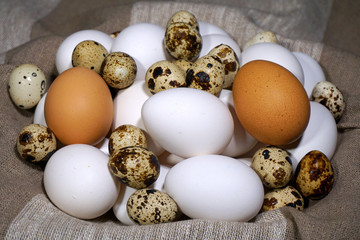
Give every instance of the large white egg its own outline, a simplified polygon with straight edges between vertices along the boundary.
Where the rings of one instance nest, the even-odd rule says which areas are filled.
[[[34,113],[33,122],[35,124],[40,124],[47,127],[47,124],[45,119],[44,110],[44,106],[47,93],[47,91],[42,97],[36,106]]]
[[[201,36],[203,36],[213,34],[219,34],[227,36],[229,36],[229,34],[224,30],[220,27],[214,24],[202,21],[198,21],[199,28],[199,32]]]
[[[120,32],[115,39],[110,52],[124,52],[128,54],[132,57],[143,66],[146,70],[155,62],[167,59],[166,51],[164,47],[163,42],[165,34],[165,29],[155,24],[149,23],[139,23],[127,27]]]
[[[64,147],[55,152],[48,161],[44,171],[44,184],[45,190],[52,203],[65,212],[75,217],[83,219],[92,219],[102,215],[112,208],[118,196],[120,189],[120,182],[112,176],[108,168],[108,156],[96,147],[83,144],[72,144]]]
[[[163,148],[169,152],[184,158],[200,155],[221,153],[229,143],[233,134],[234,126],[232,115],[226,105],[218,98],[212,94],[202,90],[191,88],[174,88],[159,92],[154,95],[145,102],[142,108],[142,118],[146,129],[155,141],[160,144]]]
[[[63,42],[60,45],[57,51],[56,56],[56,67],[59,74],[68,69],[72,67],[72,54],[75,47],[81,42],[87,40],[92,40],[97,42],[104,46],[107,51],[110,52],[114,39],[109,35],[103,32],[96,30],[82,30],[72,34],[65,38]]]
[[[244,163],[240,161],[230,157],[219,155],[204,155],[186,159],[177,164],[170,169],[165,180],[165,190],[176,202],[183,213],[191,218],[223,220],[228,221],[248,221],[257,215],[262,206],[264,195],[264,191],[262,183],[255,171]]]
[[[295,170],[298,164],[302,158],[309,152],[313,150],[317,150],[322,152],[330,159],[332,158],[336,149],[337,139],[337,128],[335,120],[329,110],[324,106],[319,103],[310,100],[310,118],[307,127],[303,133],[302,137],[293,143],[284,147],[291,155],[293,163],[293,169]]]
[[[237,157],[250,151],[256,144],[257,140],[248,133],[243,127],[237,117],[235,112],[232,94],[232,90],[223,89],[219,95],[219,99],[225,103],[229,109],[233,117],[234,123],[234,130],[233,135],[230,142],[225,149],[221,154],[232,157]]]
[[[199,54],[199,57],[205,56],[206,55],[215,47],[221,44],[225,44],[231,47],[238,57],[240,56],[241,52],[240,48],[236,41],[234,40],[229,36],[221,34],[209,34],[211,35],[206,35],[202,37],[203,42],[201,50]]]
[[[304,85],[304,75],[302,67],[300,63],[292,52],[286,48],[278,44],[274,43],[266,42],[257,43],[248,47],[244,50],[239,58],[240,67],[251,61],[256,60],[265,60],[276,63],[276,64],[280,65],[285,68],[289,71]]]
[[[114,107],[114,111],[112,129],[113,130],[122,125],[129,124],[133,125],[142,129],[146,137],[147,141],[148,148],[157,156],[161,154],[164,150],[160,145],[153,140],[153,139],[147,132],[144,125],[141,114],[141,110],[144,103],[152,94],[150,94],[145,84],[145,81],[136,81],[129,87],[125,89],[119,90],[113,101]]]
[[[325,81],[325,75],[319,63],[314,59],[310,56],[304,53],[300,52],[293,52],[293,53],[298,60],[302,67],[304,74],[304,87],[306,91],[309,98],[310,99],[313,89],[318,82]]]

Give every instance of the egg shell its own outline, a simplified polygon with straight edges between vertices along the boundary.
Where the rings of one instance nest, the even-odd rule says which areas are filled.
[[[185,72],[179,67],[175,64],[169,61],[165,60],[161,61],[155,63],[148,69],[145,77],[146,85],[149,90],[152,94],[168,89],[180,87],[185,87],[186,85],[185,76]]]
[[[113,43],[113,38],[107,34],[101,31],[95,30],[82,30],[75,32],[70,35],[66,37],[59,47],[56,54],[56,67],[59,74],[68,69],[73,67],[72,62],[72,55],[75,48],[80,42],[87,40],[92,40],[97,42],[104,46],[107,51],[110,52],[111,47]]]
[[[154,189],[147,188],[138,190],[131,195],[128,200],[127,205],[127,211],[130,218],[136,223],[141,225],[154,224],[165,223],[174,221],[179,217],[180,213],[177,205],[175,201],[167,194],[161,191]]]
[[[22,158],[28,161],[32,162],[36,162],[46,160],[55,152],[57,144],[55,136],[50,129],[45,126],[37,124],[31,124],[26,126],[21,130],[16,142],[17,150]]]
[[[200,33],[203,37],[207,35],[216,34],[223,35],[229,37],[231,36],[222,28],[214,24],[207,22],[198,20],[199,30]]]
[[[335,179],[332,165],[329,159],[321,152],[316,150],[312,150],[303,157],[300,162],[296,169],[295,176],[295,181],[296,187],[303,196],[310,199],[315,200],[323,198],[331,191]]]
[[[263,31],[258,33],[246,42],[243,48],[243,50],[244,50],[250,46],[255,44],[258,43],[265,42],[278,43],[277,37],[276,36],[273,32],[269,31]]]
[[[218,97],[224,85],[225,77],[225,70],[220,58],[214,55],[206,55],[196,60],[191,67],[187,70],[186,75],[186,83],[187,87],[199,89],[210,93]]]
[[[199,58],[206,55],[215,47],[222,44],[225,44],[231,47],[238,57],[240,57],[241,53],[240,47],[239,46],[237,42],[228,35],[220,34],[210,34],[202,37],[203,42],[201,50],[199,54]]]
[[[109,138],[107,138],[105,137],[101,142],[94,146],[96,147],[100,150],[107,155],[110,155],[109,150]]]
[[[304,73],[300,63],[291,51],[284,47],[278,44],[274,43],[266,42],[255,44],[245,49],[239,57],[240,67],[241,67],[247,63],[256,60],[264,60],[272,62],[282,66],[291,72],[298,80],[304,86]]]
[[[30,109],[37,105],[46,90],[46,80],[45,76],[43,72],[40,68],[33,64],[21,64],[14,69],[11,73],[8,82],[8,91],[10,96],[12,100],[18,108],[23,109]]]
[[[264,197],[264,201],[262,209],[263,211],[267,211],[277,209],[282,207],[289,206],[297,209],[298,210],[303,210],[304,208],[304,200],[302,196],[299,191],[295,188],[291,186],[287,186],[279,189],[275,189],[271,191],[266,193]]]
[[[174,60],[173,63],[180,67],[184,72],[185,74],[187,70],[191,67],[193,63],[191,61],[183,59],[176,59],[178,60]]]
[[[176,202],[183,213],[191,218],[207,219],[231,221],[248,221],[257,215],[262,206],[264,194],[263,186],[260,179],[254,171],[242,162],[230,157],[219,155],[203,155],[186,159],[177,164],[170,169],[165,180],[165,190]]]
[[[44,172],[44,187],[47,195],[53,204],[66,213],[75,217],[82,219],[92,219],[100,216],[107,212],[114,205],[120,190],[120,184],[111,174],[107,166],[108,156],[97,148],[89,145],[81,144],[73,144],[64,147],[56,151],[51,157],[47,163]]]
[[[33,118],[33,123],[35,124],[39,124],[47,127],[47,126],[45,118],[44,109],[45,101],[47,93],[47,91],[41,98],[37,105],[36,105]]]
[[[178,22],[183,22],[189,24],[190,26],[198,31],[199,31],[199,28],[198,23],[196,18],[193,14],[188,11],[184,10],[180,10],[180,11],[175,12],[168,21],[167,26],[168,28],[170,24]]]
[[[178,156],[174,154],[170,153],[166,151],[164,151],[159,157],[159,162],[168,166],[172,166],[176,164],[185,159],[185,158]]]
[[[254,138],[263,143],[269,145],[285,145],[299,138],[306,128],[310,117],[310,104],[306,93],[303,87],[293,74],[283,67],[270,61],[258,60],[254,60],[242,66],[238,72],[234,81],[232,90],[235,110],[238,117],[242,125]]]
[[[205,154],[214,154],[221,153],[230,141],[234,130],[234,125],[231,113],[224,103],[212,94],[198,89],[188,88],[175,88],[162,91],[154,95],[145,102],[142,108],[142,118],[147,131],[163,148],[169,152],[185,158]]]
[[[103,79],[94,71],[83,67],[74,67],[67,70],[61,74],[54,80],[49,89],[46,96],[44,109],[46,122],[48,126],[54,133],[58,140],[65,145],[79,143],[94,145],[100,142],[106,135],[109,131],[112,123],[113,113],[113,103],[110,91]]]

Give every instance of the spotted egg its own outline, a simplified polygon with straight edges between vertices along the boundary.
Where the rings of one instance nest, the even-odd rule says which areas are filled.
[[[183,59],[191,61],[195,60],[199,55],[200,51],[202,47],[202,38],[199,32],[188,24],[183,22],[177,22],[171,24],[166,28],[164,40],[164,44],[167,51],[173,58],[178,59]]]
[[[345,108],[345,103],[344,98],[342,93],[336,85],[328,81],[321,81],[316,84],[313,89],[311,96],[311,100],[318,102],[326,107],[331,113],[337,122],[339,122],[344,112]]]
[[[178,219],[181,214],[179,209],[176,203],[169,195],[164,192],[154,189],[146,188],[138,190],[131,194],[127,202],[127,212],[130,219],[136,223],[140,225],[155,224],[163,223],[172,222]]]
[[[273,32],[269,31],[263,31],[261,32],[260,32],[255,35],[250,39],[246,42],[243,48],[243,50],[244,50],[250,46],[255,44],[258,43],[265,42],[278,43],[278,40],[276,36]]]
[[[299,191],[295,188],[291,186],[286,186],[286,187],[278,189],[274,189],[264,195],[264,200],[262,208],[262,211],[267,211],[272,210],[283,207],[288,206],[295,208],[299,210],[303,210],[304,208],[304,200]]]
[[[134,82],[137,72],[137,66],[135,61],[129,54],[122,52],[113,52],[106,56],[103,62],[101,67],[100,74],[107,84],[112,87],[116,89],[123,89],[129,86]]]
[[[100,73],[100,69],[103,61],[108,54],[108,52],[104,46],[99,43],[95,41],[89,40],[85,40],[76,45],[76,46],[73,51],[72,56],[72,65],[75,67],[85,67],[95,71],[95,72]]]
[[[8,88],[9,94],[11,98],[15,105],[21,109],[28,109],[32,108],[37,105],[46,90],[46,80],[45,76],[43,72],[40,68],[33,64],[22,64],[18,66],[11,72],[8,83]]]
[[[108,148],[109,150],[109,154],[111,155],[115,152],[119,151],[121,148],[133,146],[139,146],[145,148],[147,148],[147,144],[146,137],[143,131],[139,128],[133,125],[128,124],[124,124],[116,128],[111,134],[109,138]]]
[[[238,57],[232,48],[228,45],[224,44],[220,44],[212,49],[208,54],[209,55],[214,55],[220,58],[224,67],[225,72],[225,76],[223,88],[227,88],[231,87],[234,80],[236,74],[239,69],[239,62]]]
[[[262,181],[265,186],[269,188],[280,188],[286,186],[289,182],[291,180],[293,168],[289,153],[285,150],[281,148],[274,146],[267,146],[261,148],[256,151],[252,158],[251,167],[258,175]]]
[[[178,60],[174,60],[173,63],[180,67],[184,72],[185,74],[187,71],[193,64],[191,61],[183,59],[176,59]]]
[[[145,148],[138,146],[132,146],[128,147],[122,148],[114,154],[110,155],[108,164],[109,168],[113,175],[117,177],[121,182],[133,188],[139,189],[148,187],[157,180],[160,170],[160,165],[157,156],[155,156],[153,152]]]
[[[186,86],[185,76],[185,72],[179,67],[175,64],[169,61],[163,60],[164,61],[159,61],[153,64],[147,71],[145,77],[146,85],[149,91],[153,94],[157,93],[164,90],[173,88],[182,87]]]
[[[31,162],[35,162],[44,161],[48,159],[56,150],[57,142],[55,136],[51,130],[45,126],[38,124],[31,124],[24,127],[21,131],[18,137],[16,142],[17,150],[20,156],[24,159]]]
[[[295,186],[304,197],[313,200],[320,199],[326,196],[331,190],[335,179],[334,174],[333,168],[329,159],[321,151],[313,150],[308,153],[302,158],[297,167],[295,173]]]
[[[193,14],[188,11],[184,10],[180,10],[173,14],[169,20],[168,19],[167,27],[174,23],[181,22],[189,24],[192,28],[195,28],[198,32],[199,30],[199,26],[198,22],[196,18]]]
[[[218,97],[222,89],[225,78],[225,71],[224,66],[220,58],[214,55],[205,55],[194,62],[191,68],[187,71],[186,76],[186,82],[188,87],[203,90],[212,94]]]

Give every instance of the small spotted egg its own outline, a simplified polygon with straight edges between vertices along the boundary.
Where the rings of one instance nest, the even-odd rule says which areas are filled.
[[[55,152],[57,144],[55,136],[52,131],[48,128],[42,125],[38,124],[31,124],[24,127],[21,131],[17,139],[17,150],[21,157],[26,160],[32,162],[37,162],[46,160]]]
[[[186,23],[180,22],[170,24],[166,29],[164,40],[164,44],[167,51],[173,58],[178,59],[183,59],[191,61],[195,60],[199,55],[200,51],[202,47],[202,38],[200,34],[197,30]]]
[[[186,73],[188,69],[192,66],[193,63],[190,61],[183,59],[178,59],[174,61],[173,62],[173,63],[180,67],[184,72],[185,73]]]
[[[118,89],[123,89],[129,86],[134,82],[137,72],[137,66],[134,59],[129,55],[123,52],[114,52],[108,55],[107,55],[103,62],[101,69],[100,74],[107,84],[112,87]]]
[[[37,105],[46,90],[46,79],[44,74],[42,70],[35,65],[31,64],[22,64],[14,69],[11,73],[9,78],[8,85],[8,89],[10,96],[12,100],[16,105],[18,107],[22,109],[29,109]]]
[[[191,13],[185,10],[180,10],[172,15],[172,17],[168,20],[167,27],[169,27],[169,25],[174,23],[181,22],[189,24],[192,27],[199,31],[199,25],[197,20],[195,16]]]
[[[127,213],[131,220],[140,225],[155,224],[163,223],[172,222],[178,219],[181,214],[179,209],[176,203],[169,195],[164,192],[154,189],[146,188],[135,191],[129,198],[127,202]]]
[[[225,73],[224,66],[220,58],[214,55],[205,55],[194,62],[191,68],[187,71],[186,76],[186,82],[188,87],[203,90],[212,94],[218,97],[223,87],[225,77]]]
[[[264,195],[264,200],[262,208],[263,211],[268,211],[287,206],[293,207],[299,210],[303,210],[304,208],[304,200],[303,198],[297,189],[291,186],[286,186],[286,187],[278,189],[274,189]]]
[[[150,92],[154,94],[164,90],[173,88],[182,87],[186,87],[185,75],[184,71],[179,67],[175,64],[169,61],[163,60],[165,61],[160,61],[155,63],[151,66],[149,68],[146,73],[145,77],[146,85]]]
[[[341,91],[332,83],[328,81],[321,81],[316,84],[313,89],[311,97],[311,100],[318,102],[326,107],[331,113],[337,122],[340,121],[345,109],[345,103],[343,95]]]
[[[285,150],[275,146],[269,146],[258,149],[253,156],[251,164],[251,168],[256,172],[262,181],[265,186],[271,188],[279,188],[283,187],[287,185],[291,179],[293,170],[291,160],[288,152]]]
[[[72,54],[72,65],[75,67],[85,67],[95,71],[95,72],[100,73],[100,69],[103,61],[108,54],[108,52],[104,46],[99,43],[95,41],[90,40],[86,40],[81,42],[74,48],[74,50]]]
[[[334,181],[334,172],[331,163],[327,157],[321,152],[316,150],[313,150],[308,153],[302,158],[297,167],[295,173],[295,186],[304,197],[313,200],[320,199],[324,197],[331,191]]]
[[[110,172],[115,176],[123,183],[133,188],[139,189],[148,187],[157,180],[160,170],[160,165],[158,159],[153,152],[145,148],[138,146],[132,146],[128,147],[122,148],[114,154],[110,155],[109,162]]]
[[[138,146],[142,147],[147,148],[147,144],[146,137],[143,131],[139,128],[135,126],[129,124],[125,124],[118,127],[112,132],[109,138],[108,149],[109,147],[109,154],[111,155],[121,149],[121,148],[133,146]]]
[[[263,31],[258,33],[245,43],[243,50],[244,50],[250,46],[255,44],[258,43],[265,42],[278,43],[278,40],[276,36],[273,32],[267,31]]]
[[[234,51],[230,46],[224,44],[220,44],[212,49],[208,54],[209,55],[215,55],[220,58],[224,66],[225,74],[225,78],[223,88],[228,88],[232,86],[234,79],[236,74],[239,69],[239,62],[238,57]]]

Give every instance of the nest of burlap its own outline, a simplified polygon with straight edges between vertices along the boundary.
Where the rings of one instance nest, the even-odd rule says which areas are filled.
[[[327,80],[333,82],[342,92],[347,104],[346,111],[338,125],[338,144],[335,154],[331,160],[335,173],[335,182],[332,190],[328,196],[313,203],[303,211],[288,207],[262,213],[249,222],[231,222],[200,219],[184,220],[172,223],[142,226],[123,226],[110,211],[103,216],[93,220],[81,220],[70,216],[57,209],[46,196],[42,181],[44,165],[27,163],[19,157],[16,150],[16,139],[21,129],[32,122],[34,110],[20,110],[12,102],[7,91],[7,83],[11,72],[18,64],[33,63],[44,71],[49,85],[57,75],[55,64],[55,54],[66,33],[90,27],[109,33],[115,32],[135,23],[150,22],[165,27],[167,21],[174,12],[184,9],[190,11],[200,20],[218,25],[226,31],[242,46],[255,34],[263,29],[246,15],[243,9],[229,6],[203,3],[161,2],[136,2],[138,3],[108,6],[81,14],[86,21],[73,20],[74,25],[62,22],[47,22],[54,27],[57,23],[59,34],[46,30],[46,18],[33,26],[33,39],[6,53],[5,62],[0,68],[0,89],[1,93],[0,112],[0,144],[1,148],[0,187],[0,236],[6,239],[298,239],[358,239],[360,235],[359,224],[360,218],[358,200],[360,196],[360,165],[358,157],[360,144],[360,104],[359,100],[360,90],[358,79],[360,75],[360,60],[358,56],[307,38],[307,40],[298,40],[299,36],[291,38],[280,33],[288,31],[299,34],[298,27],[284,18],[283,22],[277,21],[278,27],[277,35],[281,44],[291,50],[307,53],[319,62],[325,72]],[[259,15],[264,27],[275,19]],[[70,22],[77,17],[70,14],[66,22]],[[298,17],[299,22],[303,16],[292,15],[292,19]]]

